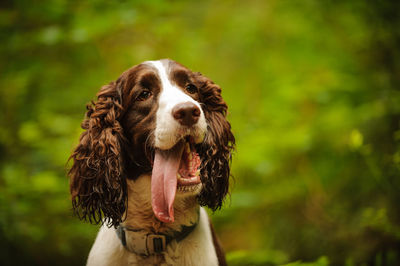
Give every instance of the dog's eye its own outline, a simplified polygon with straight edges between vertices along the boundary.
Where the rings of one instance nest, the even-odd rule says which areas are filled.
[[[140,93],[136,99],[138,101],[144,101],[151,97],[152,96],[152,92],[147,89],[144,90]]]
[[[196,86],[192,84],[188,84],[185,88],[187,92],[191,93],[189,94],[194,94],[198,92],[198,90]]]

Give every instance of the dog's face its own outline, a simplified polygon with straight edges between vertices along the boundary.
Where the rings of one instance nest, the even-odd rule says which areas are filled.
[[[226,118],[227,107],[221,96],[221,89],[210,80],[199,73],[194,73],[185,67],[171,60],[146,61],[124,72],[118,80],[103,87],[98,94],[98,101],[88,106],[87,117],[81,125],[86,131],[82,133],[80,143],[72,155],[74,163],[70,171],[73,206],[80,217],[99,224],[103,216],[110,225],[117,225],[122,219],[126,206],[126,179],[134,179],[142,174],[151,173],[151,186],[153,211],[158,219],[164,222],[174,221],[173,204],[176,194],[182,196],[198,194],[199,203],[215,210],[221,206],[223,199],[227,193],[229,184],[229,167],[231,152],[234,146],[234,138]]]

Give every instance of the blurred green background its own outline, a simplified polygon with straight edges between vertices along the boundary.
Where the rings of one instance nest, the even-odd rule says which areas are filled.
[[[171,58],[211,78],[223,88],[223,96],[229,106],[229,117],[238,143],[232,166],[235,180],[232,185],[232,192],[223,209],[213,214],[212,218],[226,250],[231,265],[400,265],[400,119],[400,1],[293,0],[245,1],[164,1],[160,0],[116,1],[19,0],[0,2],[0,260],[2,265],[83,265],[98,228],[80,221],[72,215],[66,172],[66,161],[78,140],[86,103],[92,100],[101,86],[117,78],[126,69],[145,60]]]

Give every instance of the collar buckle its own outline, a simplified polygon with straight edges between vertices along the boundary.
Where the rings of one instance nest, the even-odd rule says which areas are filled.
[[[164,252],[166,249],[166,239],[165,235],[158,235],[151,234],[147,235],[147,250],[148,254],[152,254]]]

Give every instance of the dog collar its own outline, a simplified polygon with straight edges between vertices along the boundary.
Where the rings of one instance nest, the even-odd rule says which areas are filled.
[[[172,234],[152,234],[145,230],[135,229],[120,225],[118,225],[116,229],[116,233],[122,244],[128,251],[139,255],[146,256],[163,253],[166,249],[168,244],[175,240],[179,242],[184,239],[197,227],[198,221],[190,226],[182,226],[180,231],[173,231]]]

